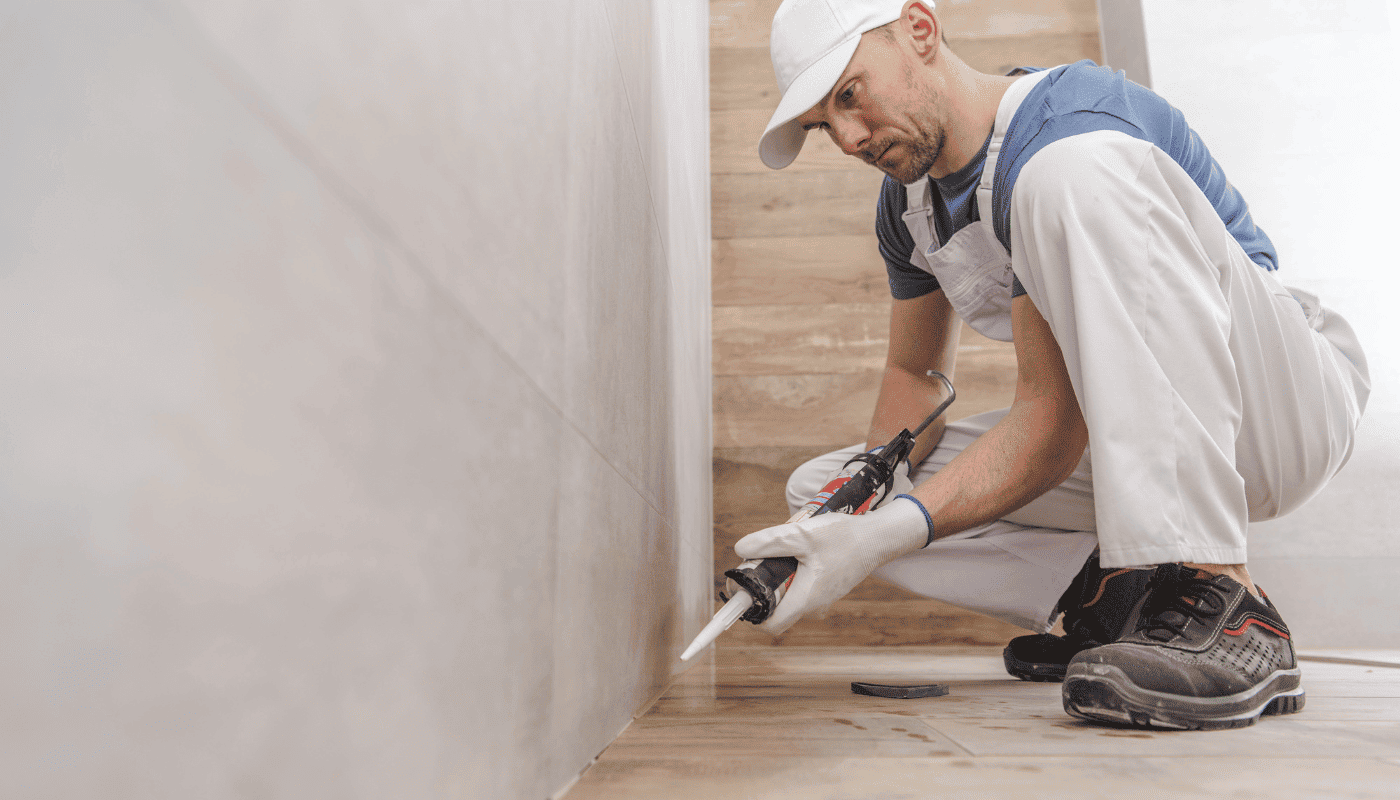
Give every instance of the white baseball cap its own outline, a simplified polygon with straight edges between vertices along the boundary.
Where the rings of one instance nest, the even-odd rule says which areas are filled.
[[[782,169],[795,159],[806,138],[806,131],[794,120],[829,94],[849,63],[864,33],[900,18],[906,0],[783,0],[773,19],[770,47],[773,68],[783,96],[760,141],[760,158],[769,168]]]

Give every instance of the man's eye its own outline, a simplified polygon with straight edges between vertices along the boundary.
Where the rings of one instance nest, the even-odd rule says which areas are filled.
[[[848,102],[854,97],[854,85],[851,86],[846,88],[839,96],[839,100],[843,102]]]

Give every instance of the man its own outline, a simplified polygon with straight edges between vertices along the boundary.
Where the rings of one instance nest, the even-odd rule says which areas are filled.
[[[953,374],[959,317],[990,337],[1014,341],[1018,369],[1011,408],[931,428],[918,441],[904,491],[863,516],[827,515],[751,533],[734,547],[742,558],[797,556],[800,570],[764,629],[779,634],[809,611],[832,603],[873,572],[897,584],[1042,631],[1013,641],[1004,654],[1011,673],[1030,680],[1062,680],[1066,711],[1106,722],[1193,729],[1247,726],[1261,715],[1300,711],[1304,697],[1288,625],[1248,575],[1245,542],[1248,522],[1286,514],[1317,492],[1346,462],[1369,388],[1364,357],[1347,323],[1309,295],[1278,283],[1274,247],[1182,115],[1156,95],[1089,61],[1008,78],[975,72],[949,50],[931,0],[785,0],[773,22],[772,57],[783,97],[759,145],[764,163],[780,169],[795,159],[808,131],[825,131],[840,148],[887,173],[877,208],[877,229],[893,292],[889,356],[867,441],[876,446],[922,418],[940,398],[929,369]],[[789,501],[799,506],[863,444],[809,462],[789,482]],[[1067,637],[1043,633],[1064,611]]]

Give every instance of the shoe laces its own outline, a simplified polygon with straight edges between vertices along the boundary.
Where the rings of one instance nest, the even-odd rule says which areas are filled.
[[[1153,580],[1157,584],[1151,591],[1136,628],[1152,640],[1164,642],[1176,636],[1184,636],[1191,621],[1203,622],[1218,615],[1224,610],[1227,599],[1223,590],[1212,582],[1211,577],[1197,577],[1176,565],[1169,565],[1175,569],[1161,571]]]

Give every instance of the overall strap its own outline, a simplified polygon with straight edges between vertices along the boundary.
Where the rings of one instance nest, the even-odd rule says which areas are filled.
[[[1050,73],[1050,69],[1026,74],[1016,80],[1007,90],[999,104],[995,120],[992,138],[988,148],[981,180],[976,191],[979,217],[983,221],[990,224],[992,220],[992,201],[993,183],[1000,152],[1006,133],[1012,119],[1023,101],[1035,86]]]
[[[906,224],[913,231],[911,219],[915,219],[929,227],[933,231],[932,215],[932,191],[931,180],[926,176],[914,183],[904,185],[906,192],[906,210],[903,216]],[[932,236],[937,237],[936,231]]]

